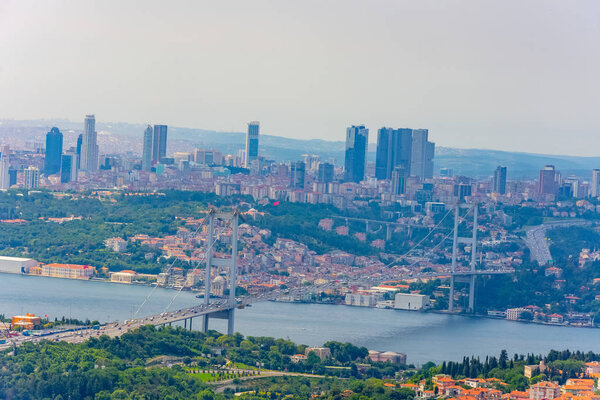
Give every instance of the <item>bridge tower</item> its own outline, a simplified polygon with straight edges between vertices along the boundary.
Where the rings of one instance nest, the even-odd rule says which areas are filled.
[[[469,300],[468,311],[473,313],[474,307],[475,288],[476,266],[477,242],[478,216],[478,203],[472,203],[473,211],[473,228],[471,237],[459,237],[458,233],[460,209],[469,207],[469,205],[457,203],[455,207],[452,256],[450,289],[449,298],[449,311],[454,312],[454,291],[455,282],[465,282],[469,284]],[[456,269],[457,265],[457,251],[458,243],[470,244],[471,248],[471,252],[470,271],[466,273],[457,273]]]
[[[239,214],[238,209],[228,213],[218,212],[213,208],[208,215],[208,235],[206,257],[206,266],[204,284],[205,288],[204,297],[204,304],[207,308],[210,303],[210,293],[212,284],[211,269],[213,266],[218,267],[227,267],[229,270],[229,293],[227,301],[227,308],[222,311],[218,311],[204,315],[202,327],[203,332],[207,332],[210,318],[228,319],[228,325],[227,334],[234,334],[234,312],[237,305],[236,297],[237,277],[238,231]],[[215,222],[218,220],[228,223],[232,230],[231,241],[231,258],[213,258],[213,251],[214,234]]]

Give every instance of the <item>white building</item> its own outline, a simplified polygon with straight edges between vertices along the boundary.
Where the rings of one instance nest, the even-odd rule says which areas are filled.
[[[420,311],[430,307],[430,300],[429,296],[425,295],[415,294],[397,293],[395,297],[394,307],[395,309],[408,310]]]
[[[0,256],[0,273],[14,273],[12,274],[28,273],[29,269],[30,268],[38,265],[38,262],[36,260],[27,258],[13,257]]]
[[[348,305],[354,306],[371,307],[375,307],[379,299],[379,296],[372,295],[356,294],[346,294],[345,299],[345,304]]]

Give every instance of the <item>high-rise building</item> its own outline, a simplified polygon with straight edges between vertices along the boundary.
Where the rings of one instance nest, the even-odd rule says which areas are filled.
[[[80,134],[77,139],[76,147],[77,161],[76,159],[77,169],[80,169],[81,165],[80,162],[81,158],[81,154],[82,140],[83,136],[84,135]]]
[[[142,160],[142,170],[147,171],[151,170],[153,154],[153,129],[149,124],[144,131],[143,139]]]
[[[376,179],[391,179],[393,169],[397,166],[402,166],[409,172],[411,161],[412,137],[412,129],[394,129],[384,127],[378,130],[376,159],[375,172]]]
[[[345,167],[344,174],[345,181],[358,182],[362,181],[365,177],[366,161],[368,146],[368,136],[369,130],[364,125],[354,126],[347,128],[346,140],[345,161]]]
[[[317,179],[319,182],[326,183],[332,182],[334,178],[334,165],[330,163],[324,162],[320,162],[318,166],[318,174]]]
[[[406,181],[408,177],[408,171],[403,165],[399,165],[393,168],[391,179],[392,189],[392,195],[397,195],[404,194],[406,190]]]
[[[433,177],[433,162],[435,151],[435,143],[429,142],[428,139],[428,129],[414,129],[412,132],[412,140],[411,159],[410,176],[416,176],[422,179],[429,179]]]
[[[297,189],[304,189],[305,185],[305,178],[306,164],[302,161],[297,161],[292,163],[291,167],[290,180],[290,187]]]
[[[8,146],[2,146],[0,157],[0,189],[6,189],[10,188],[11,184],[10,179],[10,169],[9,154],[9,150]]]
[[[246,169],[250,167],[250,163],[258,158],[259,140],[259,122],[254,121],[248,123],[247,133],[246,138],[245,157],[245,161],[244,165]]]
[[[591,193],[591,197],[599,197],[600,195],[600,169],[594,169],[592,172]]]
[[[58,173],[60,169],[61,158],[63,146],[63,135],[57,127],[53,127],[46,135],[45,161],[44,164],[44,172],[46,175],[50,175]]]
[[[97,133],[95,129],[95,115],[86,115],[84,123],[84,132],[82,138],[80,156],[80,169],[86,171],[94,172],[98,170],[98,154]]]
[[[193,160],[196,164],[217,165],[223,165],[223,157],[222,153],[217,150],[209,149],[195,149],[194,154]]]
[[[493,192],[503,195],[506,194],[506,186],[507,170],[507,166],[498,166],[494,172],[493,185]]]
[[[160,161],[160,159],[166,157],[167,141],[167,125],[154,125],[153,139],[152,144],[152,163],[156,163]]]
[[[556,171],[554,165],[547,165],[542,169],[540,170],[539,179],[538,189],[538,193],[542,195],[547,194],[556,194],[558,189]]]
[[[17,183],[17,170],[11,167],[10,166],[8,171],[9,175],[9,188]]]
[[[24,170],[24,187],[27,189],[34,189],[38,187],[39,185],[39,170],[38,168],[33,166],[29,166],[28,168]]]
[[[61,183],[73,182],[77,182],[77,168],[76,163],[77,159],[77,155],[73,153],[69,153],[62,155],[60,176],[61,176]]]

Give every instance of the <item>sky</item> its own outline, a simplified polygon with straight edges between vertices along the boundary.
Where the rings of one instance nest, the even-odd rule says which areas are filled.
[[[0,0],[0,119],[66,118],[83,121],[84,114],[95,113],[98,121],[148,123],[226,131],[245,131],[247,121],[261,121],[261,133],[301,139],[345,140],[345,128],[352,124],[365,124],[370,130],[370,142],[376,141],[376,130],[382,126],[428,128],[431,140],[442,146],[593,156],[600,156],[600,1],[528,0],[314,0],[126,1],[57,1]]]

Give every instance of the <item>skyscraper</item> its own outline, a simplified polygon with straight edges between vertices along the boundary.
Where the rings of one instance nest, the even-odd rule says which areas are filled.
[[[334,177],[334,165],[330,163],[325,162],[320,162],[318,166],[318,175],[317,177],[319,182],[328,183],[333,181]]]
[[[166,157],[167,141],[167,125],[154,125],[153,139],[152,144],[152,162],[155,163],[160,161],[160,159]]]
[[[57,174],[60,170],[62,150],[63,148],[63,135],[57,127],[53,127],[46,135],[45,161],[44,164],[44,173],[47,175]]]
[[[249,168],[251,162],[257,159],[258,155],[259,143],[259,122],[254,121],[248,123],[247,133],[246,137],[245,158],[245,162],[244,164],[245,168]]]
[[[81,168],[81,162],[80,164],[81,158],[81,154],[82,140],[83,136],[84,135],[80,134],[77,139],[76,150],[77,158],[76,162],[77,166],[77,170]]]
[[[304,189],[305,185],[305,178],[306,164],[302,161],[297,161],[292,163],[291,167],[290,182],[290,187],[297,189]]]
[[[377,179],[390,179],[395,166],[402,166],[409,172],[411,161],[412,139],[412,129],[394,129],[384,127],[378,130],[375,175]]]
[[[404,194],[406,189],[406,181],[408,177],[408,171],[403,165],[399,165],[393,168],[391,179],[392,189],[392,195],[397,195]]]
[[[151,168],[152,163],[153,143],[153,131],[152,126],[148,125],[144,132],[143,140],[142,159],[142,170],[149,171]]]
[[[600,169],[594,169],[592,172],[591,193],[591,197],[596,197],[600,196]]]
[[[29,166],[28,168],[24,170],[24,187],[27,189],[33,189],[38,187],[39,185],[39,170],[38,168],[33,166]]]
[[[61,172],[60,174],[62,183],[73,182],[77,182],[77,167],[76,165],[77,155],[72,153],[69,153],[62,155],[61,166]]]
[[[503,195],[506,194],[506,186],[507,170],[507,166],[498,166],[494,172],[493,185],[493,192]]]
[[[429,179],[433,177],[433,162],[435,151],[435,144],[428,141],[428,129],[414,129],[412,132],[412,139],[411,160],[410,175],[418,177],[422,179]]]
[[[2,146],[2,150],[0,156],[0,189],[7,189],[11,187],[9,168],[10,170],[9,155],[9,150],[8,146]]]
[[[94,172],[98,170],[98,156],[97,133],[95,129],[95,115],[86,115],[84,123],[84,132],[82,138],[80,158],[80,169],[86,171]]]
[[[345,180],[358,183],[364,179],[365,175],[368,140],[368,130],[364,125],[354,126],[347,128],[345,158]]]
[[[538,193],[542,195],[547,194],[556,194],[558,188],[556,176],[556,171],[554,165],[547,165],[542,169],[540,171],[539,178]]]

